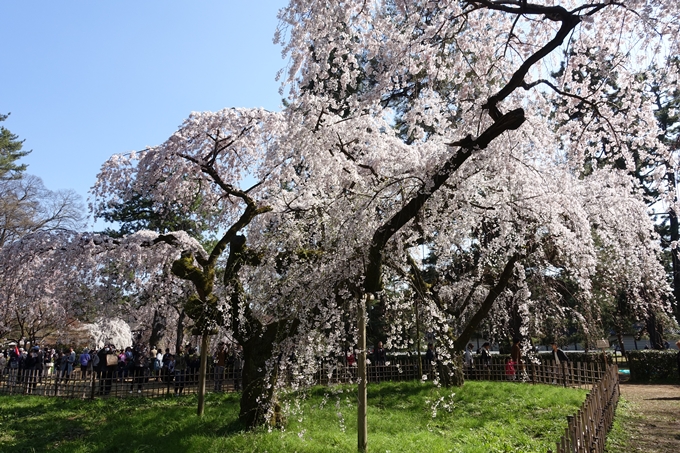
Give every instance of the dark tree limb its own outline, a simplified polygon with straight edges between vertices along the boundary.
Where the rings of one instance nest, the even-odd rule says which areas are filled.
[[[514,272],[515,263],[520,259],[520,255],[516,253],[509,258],[497,282],[490,290],[482,304],[478,310],[468,322],[463,331],[455,341],[454,346],[455,350],[463,351],[470,338],[477,328],[486,317],[491,309],[495,301],[498,297],[507,287]]]

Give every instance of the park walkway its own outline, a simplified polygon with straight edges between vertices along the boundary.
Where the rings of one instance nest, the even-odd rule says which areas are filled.
[[[631,433],[631,450],[623,453],[680,453],[680,385],[639,385],[641,384],[620,384],[622,398],[631,403],[631,414],[621,418],[625,430]]]

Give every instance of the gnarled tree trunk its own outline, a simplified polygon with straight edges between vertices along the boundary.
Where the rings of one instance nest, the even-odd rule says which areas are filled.
[[[287,323],[277,322],[262,327],[261,335],[253,335],[247,340],[242,342],[244,361],[242,376],[243,391],[241,397],[239,419],[248,429],[260,426],[268,422],[276,426],[281,426],[284,422],[280,413],[278,405],[274,398],[274,392],[278,376],[278,364],[273,363],[274,345],[278,343],[281,339],[289,334]]]

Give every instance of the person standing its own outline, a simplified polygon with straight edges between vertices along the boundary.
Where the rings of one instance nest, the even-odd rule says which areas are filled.
[[[163,381],[168,383],[172,381],[174,374],[174,363],[171,371],[169,368],[169,364],[172,356],[174,362],[174,356],[170,353],[170,349],[166,347],[165,352],[162,357],[162,365],[161,376]]]
[[[159,348],[156,353],[156,355],[154,359],[154,366],[156,377],[156,381],[159,382],[161,381],[161,374],[163,366],[163,358],[164,356],[161,349]]]
[[[490,376],[491,361],[490,346],[490,342],[486,342],[482,345],[481,352],[480,363],[483,370],[483,376],[488,380]]]
[[[148,363],[147,353],[141,345],[136,345],[132,352],[132,359],[130,365],[129,365],[132,377],[129,393],[133,393],[134,387],[137,384],[137,393],[142,393],[142,389],[145,377],[146,370]]]
[[[474,359],[472,353],[474,347],[472,343],[469,343],[465,351],[464,356],[464,363],[466,367],[470,370],[474,368]]]
[[[182,394],[185,386],[185,382],[187,369],[187,357],[183,350],[181,345],[175,357],[174,373],[175,377],[175,395]]]
[[[434,348],[434,344],[430,342],[427,346],[425,357],[425,361],[423,369],[424,375],[422,378],[425,379],[426,376],[431,379],[434,378],[433,367],[438,361],[436,350]]]
[[[38,347],[34,345],[30,350],[25,360],[24,365],[25,372],[26,378],[26,393],[32,393],[35,391],[37,382],[37,374],[38,366],[40,365],[38,357]]]
[[[198,374],[200,366],[200,355],[197,348],[195,348],[188,344],[187,349],[188,354],[187,359],[187,379],[190,386],[196,386],[198,383]]]
[[[515,380],[516,376],[516,372],[515,363],[512,358],[509,358],[506,363],[505,368],[506,379],[510,381],[511,381]]]
[[[428,348],[425,355],[426,363],[429,366],[435,364],[437,360],[437,356],[433,343],[428,343]]]
[[[225,367],[227,359],[227,351],[224,342],[219,342],[217,349],[214,355],[214,392],[222,392],[222,387],[224,376]]]
[[[100,380],[99,395],[110,395],[112,386],[117,370],[117,358],[115,352],[115,348],[112,344],[107,345],[98,352],[99,362],[99,378]]]
[[[70,347],[66,361],[67,361],[67,369],[69,376],[73,373],[74,367],[77,362],[76,361],[76,354],[73,348],[74,347]]]
[[[81,370],[81,378],[85,380],[88,376],[88,367],[90,363],[91,359],[91,357],[87,348],[86,347],[80,355],[79,359]]]
[[[569,361],[569,360],[564,351],[557,347],[557,343],[553,341],[551,344],[552,349],[552,353],[553,359],[555,363],[554,372],[554,378],[552,382],[553,384],[557,384],[557,380],[560,376],[564,381],[564,368]],[[565,387],[567,382],[564,382]]]
[[[383,347],[383,345],[382,341],[379,341],[376,348],[375,349],[373,354],[374,364],[378,366],[385,366],[386,360],[386,351]]]
[[[383,347],[382,341],[379,341],[373,352],[373,366],[375,373],[376,380],[378,383],[382,379],[386,362],[386,351]]]
[[[511,351],[511,357],[518,372],[519,372],[518,379],[524,374],[524,365],[522,359],[521,348],[520,344],[521,342],[519,338],[513,338],[513,345]]]
[[[67,384],[73,370],[73,364],[75,361],[75,359],[71,360],[71,353],[62,350],[59,354],[58,363],[59,377],[58,379],[65,384]]]
[[[5,373],[5,369],[7,365],[7,360],[5,357],[4,353],[0,352],[0,383]]]
[[[20,353],[19,349],[15,346],[14,348],[9,350],[8,361],[8,375],[9,373],[8,385],[12,386],[16,385],[18,373]]]

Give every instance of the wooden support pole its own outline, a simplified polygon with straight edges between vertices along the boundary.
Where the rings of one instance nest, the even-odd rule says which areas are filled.
[[[199,382],[197,416],[202,417],[204,413],[205,399],[207,360],[209,333],[203,333],[202,335],[200,357]]]
[[[367,357],[366,342],[366,322],[367,318],[366,309],[368,302],[373,296],[367,294],[366,296],[359,299],[358,305],[358,342],[359,356],[357,360],[359,381],[358,386],[358,417],[357,421],[358,439],[358,451],[363,453],[367,451],[367,384],[366,361]]]

